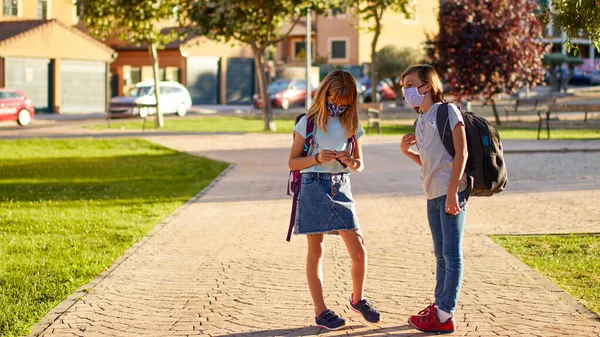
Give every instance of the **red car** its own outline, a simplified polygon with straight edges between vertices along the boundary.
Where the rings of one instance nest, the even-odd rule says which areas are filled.
[[[0,121],[17,121],[19,124],[24,126],[30,123],[34,116],[34,109],[30,99],[18,90],[0,88]]]
[[[287,109],[291,106],[296,105],[302,106],[305,104],[306,96],[306,81],[303,79],[292,80],[286,79],[282,79],[273,81],[267,88],[270,101],[272,107],[277,108]],[[253,104],[255,108],[263,108],[263,102],[259,94],[255,94],[253,97]],[[313,87],[311,97],[315,95],[316,90]]]

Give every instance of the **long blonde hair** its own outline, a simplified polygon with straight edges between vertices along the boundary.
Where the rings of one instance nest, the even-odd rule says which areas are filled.
[[[442,83],[438,74],[432,66],[427,64],[412,66],[405,70],[401,77],[402,85],[404,85],[404,78],[408,75],[413,74],[417,74],[418,77],[422,82],[427,83],[432,87],[431,94],[433,102],[438,102],[442,103],[445,102]],[[413,108],[419,113],[419,107]]]
[[[358,117],[357,94],[356,82],[349,72],[342,70],[334,70],[328,74],[322,82],[315,94],[313,103],[309,109],[306,118],[313,118],[316,125],[322,130],[327,133],[326,126],[329,115],[327,104],[328,96],[332,96],[334,101],[338,102],[342,101],[348,107],[344,113],[340,116],[340,121],[346,132],[346,136],[350,137],[358,131]]]

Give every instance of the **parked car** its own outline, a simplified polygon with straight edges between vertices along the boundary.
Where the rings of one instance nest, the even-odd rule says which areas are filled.
[[[572,78],[570,79],[568,84],[573,85],[590,85],[592,84],[592,80],[591,76],[578,69],[574,69],[574,73]],[[568,75],[568,70],[562,74],[566,75],[564,76]]]
[[[594,85],[600,85],[600,70],[595,70],[597,71],[593,71],[590,75],[591,79],[591,84]]]
[[[569,80],[568,85],[595,85],[600,84],[600,73],[597,71],[590,73],[586,73],[578,69],[574,69],[573,77]],[[566,76],[570,73],[568,68],[560,68],[555,70],[556,76],[558,83],[561,83],[562,79],[562,76]],[[550,82],[549,75],[549,71],[546,71],[544,80],[545,84]]]
[[[292,106],[296,105],[301,106],[305,105],[306,97],[306,81],[303,79],[278,79],[269,84],[267,88],[270,103],[272,107],[277,108],[287,109]],[[258,109],[263,107],[263,101],[259,93],[258,94],[253,95],[253,106]],[[315,94],[316,90],[312,88],[311,98]]]
[[[359,91],[361,101],[366,102],[372,102],[372,94],[371,81],[370,77],[366,76],[357,82],[357,87]],[[386,80],[383,80],[378,83],[377,88],[378,101],[387,100],[394,100],[398,97],[395,92],[391,86]]]
[[[108,115],[109,118],[125,118],[138,116],[143,118],[149,115],[156,113],[156,102],[153,82],[139,82],[131,92],[129,96],[123,96],[115,97],[110,100]],[[176,114],[184,117],[193,102],[187,89],[179,83],[170,81],[164,81],[159,83],[159,98],[160,108],[163,114]]]
[[[20,91],[13,89],[0,89],[0,121],[15,121],[20,125],[25,126],[29,124],[34,117],[34,108],[31,100]]]

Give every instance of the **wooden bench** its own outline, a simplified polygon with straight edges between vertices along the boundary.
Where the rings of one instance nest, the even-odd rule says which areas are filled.
[[[536,98],[518,99],[515,101],[515,105],[509,108],[505,108],[506,120],[508,121],[509,117],[509,113],[517,116],[518,121],[521,121],[520,118],[521,115],[534,115],[539,114],[540,110],[544,110],[544,107],[556,104],[556,98],[552,97],[538,97]]]
[[[378,133],[381,134],[381,115],[383,104],[381,103],[362,103],[361,110],[366,112],[367,116],[367,120],[368,122],[366,132],[368,134],[372,128],[377,128]]]
[[[539,140],[542,128],[545,124],[547,133],[547,139],[550,139],[550,125],[575,126],[586,126],[592,128],[600,128],[600,104],[555,104],[550,106],[545,113],[538,112],[539,122],[537,139]],[[559,119],[558,114],[577,114],[574,118],[564,119]]]

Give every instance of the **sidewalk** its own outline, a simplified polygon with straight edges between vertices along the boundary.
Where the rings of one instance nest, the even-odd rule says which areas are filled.
[[[304,275],[305,239],[296,235],[289,244],[284,241],[291,201],[284,193],[287,179],[286,161],[290,139],[284,135],[149,135],[150,140],[184,151],[234,163],[235,167],[204,196],[187,204],[164,222],[152,236],[126,253],[112,268],[84,288],[90,292],[77,294],[56,309],[37,330],[43,336],[310,336],[324,333],[314,326],[313,311]],[[459,326],[455,336],[600,336],[600,321],[596,316],[492,242],[486,234],[511,233],[600,232],[600,210],[593,204],[581,200],[598,200],[600,189],[530,192],[520,192],[517,180],[512,186],[513,190],[494,197],[476,199],[469,205],[468,226],[464,244],[466,265],[463,289],[456,318]],[[425,306],[424,300],[433,296],[434,262],[417,166],[397,154],[398,137],[368,137],[364,143],[367,166],[365,172],[353,176],[353,189],[369,252],[369,273],[366,293],[382,311],[383,323],[370,326],[348,308],[347,298],[350,294],[349,259],[341,239],[327,236],[324,266],[326,303],[350,322],[349,329],[326,334],[332,336],[424,336],[406,325],[407,318]],[[509,146],[527,148],[527,144],[514,143]],[[590,180],[599,181],[595,172]],[[546,165],[542,160],[534,169]]]

